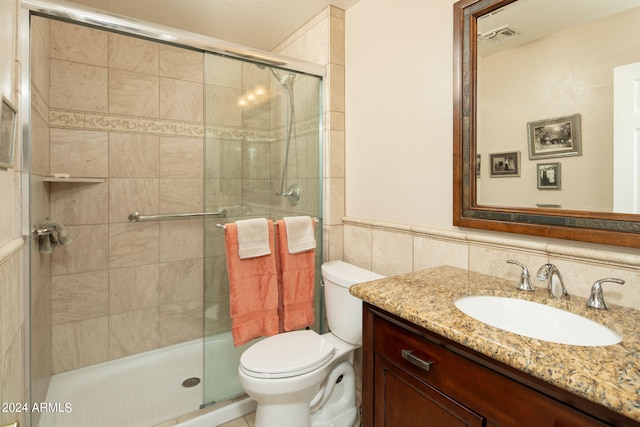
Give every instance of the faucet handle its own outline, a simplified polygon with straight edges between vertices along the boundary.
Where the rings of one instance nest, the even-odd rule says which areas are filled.
[[[529,272],[526,266],[521,263],[514,260],[507,260],[506,263],[514,264],[520,266],[522,269],[520,280],[518,287],[519,290],[528,291],[535,291],[531,284],[530,279]]]
[[[609,282],[616,283],[621,285],[625,283],[625,281],[621,279],[613,278],[605,278],[596,281],[593,285],[591,291],[591,295],[589,299],[586,304],[590,308],[606,310],[608,308],[604,300],[603,296],[602,283]]]

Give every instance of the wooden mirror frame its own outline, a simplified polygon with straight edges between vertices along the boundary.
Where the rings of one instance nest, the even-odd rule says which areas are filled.
[[[454,4],[454,23],[453,46],[454,56],[453,119],[453,179],[453,224],[457,226],[588,242],[640,248],[640,215],[538,208],[524,208],[478,205],[476,197],[476,156],[477,36],[477,18],[499,8],[503,7],[518,0],[461,0]]]

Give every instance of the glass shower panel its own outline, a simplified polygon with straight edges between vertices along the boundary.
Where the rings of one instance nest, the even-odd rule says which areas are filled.
[[[322,257],[321,162],[321,78],[315,77],[207,53],[205,59],[205,210],[210,211],[225,209],[227,213],[226,219],[205,219],[204,348],[204,404],[227,399],[244,393],[237,374],[240,355],[251,343],[237,348],[233,345],[229,307],[229,289],[224,242],[224,231],[216,225],[222,221],[230,222],[242,219],[264,217],[276,220],[286,216],[306,215],[316,218],[316,321],[312,329],[322,332],[322,301],[320,297],[320,265]],[[282,186],[286,190],[294,184],[301,191],[299,200],[277,194]]]

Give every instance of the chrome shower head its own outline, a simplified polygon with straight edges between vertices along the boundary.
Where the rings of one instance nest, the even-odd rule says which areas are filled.
[[[269,68],[271,72],[274,77],[282,86],[288,88],[289,90],[292,83],[296,75],[292,72],[288,72],[284,75],[281,75],[277,70],[273,68]]]
[[[283,76],[279,79],[279,82],[284,86],[288,86],[292,84],[295,77],[295,74],[291,72],[289,72]]]

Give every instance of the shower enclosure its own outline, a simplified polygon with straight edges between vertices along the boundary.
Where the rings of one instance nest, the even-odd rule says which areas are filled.
[[[32,426],[151,426],[195,412],[194,427],[200,413],[211,413],[208,406],[229,401],[246,402],[236,374],[242,348],[234,348],[230,335],[229,298],[222,224],[239,219],[307,215],[316,218],[316,330],[323,332],[319,272],[322,253],[321,164],[322,71],[315,65],[248,50],[191,34],[110,17],[106,24],[102,16],[38,3],[26,2],[31,58],[25,85],[30,88],[30,113],[25,128],[25,169],[30,171],[28,184],[30,221],[36,230],[50,219],[70,234],[71,243],[45,251],[36,237],[31,243],[30,276],[31,402],[59,402],[62,411],[32,414]]]

